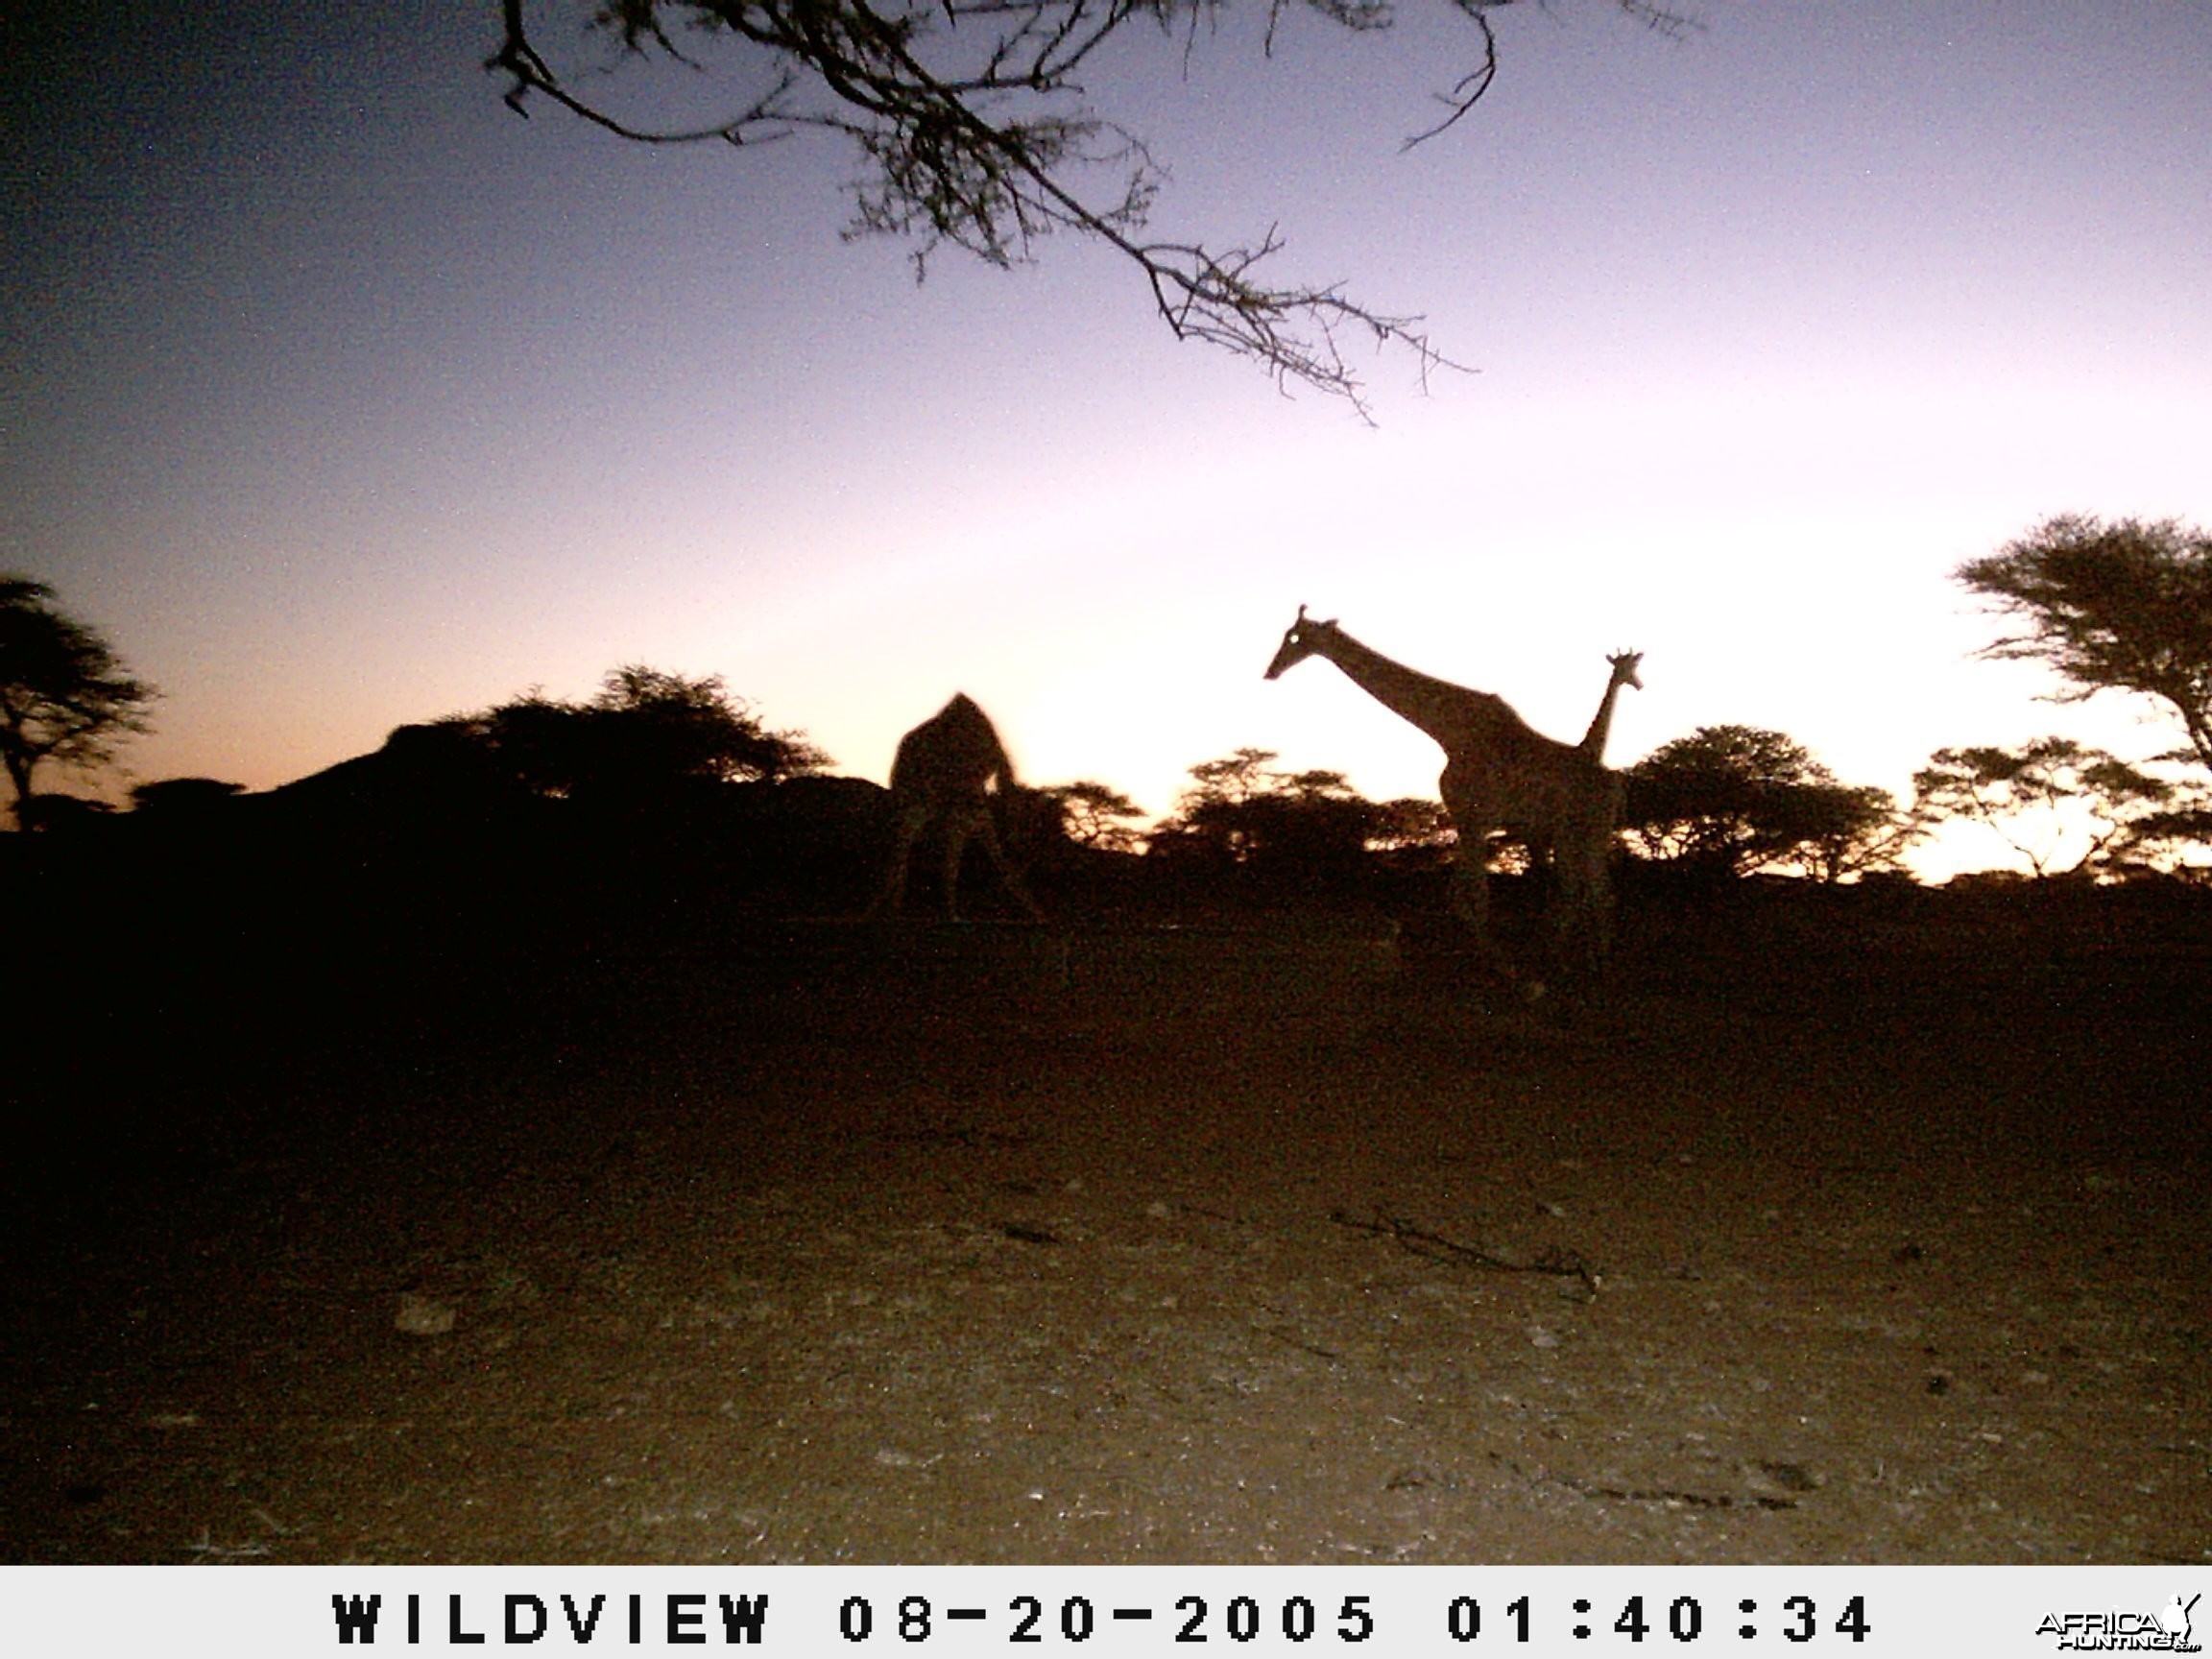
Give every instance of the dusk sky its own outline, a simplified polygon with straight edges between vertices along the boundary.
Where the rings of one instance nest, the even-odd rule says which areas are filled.
[[[1503,66],[1493,92],[1453,132],[1405,154],[1472,44],[1448,6],[1410,7],[1391,36],[1358,39],[1301,13],[1263,57],[1257,6],[1193,49],[1135,31],[1093,91],[1172,168],[1154,230],[1224,242],[1282,230],[1281,277],[1336,280],[1378,310],[1414,312],[1465,374],[1360,356],[1376,421],[1167,333],[1134,267],[1064,236],[1012,274],[943,253],[918,286],[902,244],[843,238],[854,157],[833,139],[653,152],[589,130],[547,105],[520,120],[481,65],[498,34],[493,0],[320,8],[253,0],[216,7],[67,6],[6,53],[5,362],[0,364],[0,566],[41,578],[166,694],[124,781],[207,775],[266,788],[377,747],[393,726],[486,707],[532,687],[581,697],[619,662],[723,677],[771,726],[803,728],[849,774],[884,780],[898,735],[963,688],[994,714],[1028,782],[1101,779],[1163,813],[1193,763],[1248,744],[1347,774],[1370,797],[1434,793],[1437,751],[1321,661],[1268,685],[1260,674],[1300,602],[1423,671],[1503,694],[1540,731],[1578,737],[1618,648],[1643,649],[1647,690],[1624,697],[1608,757],[1618,765],[1707,723],[1781,729],[1845,779],[1899,792],[1934,748],[2061,732],[2139,757],[2175,743],[2153,706],[2118,699],[2055,709],[2040,670],[1970,659],[1995,629],[1948,573],[2058,512],[2212,520],[2212,4],[2205,0],[1689,0],[1701,28],[1671,41],[1590,0],[1497,13]],[[574,9],[542,6],[540,35],[572,39]]]

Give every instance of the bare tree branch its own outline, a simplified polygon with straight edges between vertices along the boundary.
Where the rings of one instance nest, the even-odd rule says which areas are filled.
[[[764,86],[725,118],[660,130],[614,113],[558,74],[532,39],[527,0],[500,0],[502,37],[486,67],[507,78],[506,103],[522,114],[537,96],[627,141],[670,146],[715,140],[747,147],[812,128],[851,141],[865,162],[852,232],[910,238],[918,275],[945,244],[1002,267],[1031,259],[1036,239],[1058,228],[1105,241],[1138,266],[1171,331],[1258,362],[1286,393],[1301,383],[1346,399],[1365,418],[1369,412],[1345,349],[1352,335],[1410,350],[1422,374],[1451,364],[1409,316],[1371,309],[1335,284],[1272,283],[1258,273],[1284,246],[1275,228],[1254,246],[1146,240],[1142,233],[1166,174],[1138,135],[1089,108],[1078,73],[1113,36],[1142,22],[1193,49],[1199,28],[1216,22],[1225,0],[896,0],[884,10],[866,0],[598,0],[585,26],[612,37],[624,57],[702,65],[679,32],[732,50]],[[1478,61],[1444,95],[1446,117],[1407,143],[1422,143],[1458,123],[1487,90],[1499,67],[1492,13],[1519,0],[1447,0],[1471,27]],[[1396,19],[1391,0],[1295,0],[1303,9],[1350,33],[1380,32]],[[1680,15],[1648,0],[1611,0],[1622,11],[1667,35],[1688,27]],[[1269,44],[1293,0],[1270,0],[1265,35]],[[1102,173],[1117,180],[1103,191],[1092,182]]]

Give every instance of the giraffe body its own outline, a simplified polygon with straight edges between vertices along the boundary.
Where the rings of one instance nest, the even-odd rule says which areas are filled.
[[[1636,656],[1614,658],[1614,679],[1582,747],[1564,745],[1534,731],[1501,697],[1445,682],[1406,667],[1350,637],[1334,621],[1309,620],[1302,607],[1264,676],[1272,680],[1309,656],[1324,656],[1378,701],[1432,737],[1446,753],[1439,792],[1459,836],[1459,851],[1454,866],[1453,907],[1485,956],[1504,967],[1489,932],[1486,848],[1490,834],[1502,830],[1522,842],[1555,881],[1551,918],[1562,961],[1593,969],[1610,946],[1610,857],[1624,797],[1623,783],[1599,758],[1619,685],[1635,682]]]
[[[968,843],[978,840],[1009,891],[1033,921],[1045,918],[1005,854],[993,812],[994,799],[1015,787],[1013,767],[991,720],[970,697],[957,693],[937,714],[906,733],[898,746],[889,781],[896,836],[882,884],[866,914],[897,914],[902,904],[909,865],[916,842],[934,825],[940,829],[944,846],[943,900],[948,920],[958,922],[957,882]]]

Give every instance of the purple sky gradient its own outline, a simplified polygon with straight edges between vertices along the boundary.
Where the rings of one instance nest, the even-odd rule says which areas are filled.
[[[1433,792],[1436,752],[1322,663],[1267,685],[1258,676],[1299,602],[1421,669],[1503,694],[1542,730],[1577,736],[1618,647],[1642,647],[1648,689],[1623,702],[1614,762],[1710,722],[1781,728],[1850,780],[1902,790],[1932,748],[2062,731],[2140,757],[2172,740],[2126,701],[2053,709],[2034,670],[1966,660],[1991,632],[1946,573],[2058,511],[2212,519],[2212,12],[2199,0],[2031,8],[1982,0],[1698,5],[1702,31],[1669,42],[1588,0],[1502,13],[1503,72],[1490,97],[1450,134],[1400,155],[1459,61],[1448,11],[1408,13],[1395,40],[1350,40],[1299,17],[1266,60],[1249,16],[1196,48],[1134,38],[1095,88],[1173,167],[1155,228],[1225,239],[1283,228],[1286,274],[1342,279],[1376,307],[1415,311],[1468,373],[1415,379],[1405,359],[1364,362],[1380,426],[1167,335],[1132,270],[1067,238],[1013,275],[942,256],[919,288],[897,243],[840,240],[849,158],[829,140],[667,154],[620,145],[547,108],[517,120],[483,72],[495,9],[415,2],[321,12],[264,0],[179,16],[93,4],[9,53],[0,565],[42,577],[165,692],[156,734],[127,751],[136,779],[200,773],[266,787],[377,746],[390,727],[543,689],[579,696],[618,661],[722,675],[774,725],[805,727],[851,773],[882,779],[899,733],[965,688],[994,713],[1032,781],[1100,778],[1165,811],[1190,763],[1254,743],[1382,795]]]

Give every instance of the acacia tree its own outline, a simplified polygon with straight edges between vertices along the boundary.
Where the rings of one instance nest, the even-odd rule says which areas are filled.
[[[1663,745],[1626,772],[1627,801],[1623,827],[1644,857],[1719,876],[1794,871],[1824,881],[1894,865],[1902,853],[1927,831],[1923,816],[1899,812],[1887,790],[1841,783],[1800,744],[1779,732],[1735,725],[1709,726]]]
[[[2082,872],[2135,846],[2180,838],[2173,829],[2186,817],[2167,810],[2178,795],[2175,786],[2102,751],[2060,736],[2044,736],[2013,750],[1984,746],[1939,749],[1913,778],[1919,809],[1933,816],[1963,818],[1989,828],[2027,860],[2036,879]],[[2079,856],[2057,865],[2062,849],[2082,844]]]
[[[1379,809],[1354,790],[1341,773],[1325,769],[1286,774],[1270,768],[1276,752],[1248,747],[1189,768],[1195,784],[1179,795],[1173,814],[1156,824],[1148,840],[1153,856],[1255,869],[1262,876],[1337,880],[1349,878],[1360,866],[1369,841],[1379,825]]]
[[[446,721],[495,757],[500,769],[536,795],[634,804],[659,799],[690,784],[783,779],[819,771],[830,758],[798,731],[769,731],[717,675],[694,679],[632,663],[609,672],[593,699],[583,703],[550,699],[536,690],[485,712]]]
[[[1080,846],[1116,853],[1136,853],[1142,838],[1131,821],[1143,817],[1143,809],[1123,793],[1096,781],[1084,780],[1070,783],[1047,786],[1035,792],[1052,803],[1064,833]]]
[[[1835,782],[1801,785],[1787,796],[1780,816],[1796,838],[1788,854],[1768,867],[1794,872],[1822,882],[1835,883],[1848,877],[1898,869],[1903,854],[1932,831],[1933,819],[1917,805],[1902,810],[1889,791],[1876,786]]]
[[[1001,267],[1028,261],[1037,238],[1063,229],[1107,244],[1135,264],[1170,330],[1256,361],[1282,383],[1302,382],[1363,404],[1342,351],[1345,332],[1410,349],[1424,369],[1443,361],[1411,317],[1386,314],[1347,298],[1336,284],[1277,284],[1261,269],[1283,246],[1274,229],[1255,241],[1224,246],[1152,238],[1146,225],[1166,173],[1139,134],[1090,106],[1085,84],[1116,37],[1148,30],[1173,62],[1217,27],[1226,0],[596,0],[587,25],[613,40],[623,65],[658,59],[701,68],[711,58],[733,80],[727,110],[701,124],[648,127],[616,112],[605,75],[558,71],[532,29],[528,0],[501,0],[501,41],[486,67],[507,78],[506,103],[522,114],[541,97],[627,140],[664,145],[715,141],[748,148],[809,129],[843,136],[860,155],[854,231],[911,238],[917,274],[947,245]],[[1493,15],[1520,0],[1448,0],[1469,36],[1465,71],[1439,96],[1443,111],[1409,146],[1453,127],[1487,90],[1499,67]],[[1392,0],[1267,0],[1266,45],[1299,7],[1352,35],[1382,32],[1396,20]],[[1661,31],[1679,32],[1685,21],[1658,0],[1610,0],[1620,10]]]
[[[2070,683],[2056,700],[2079,701],[2110,689],[2153,697],[2179,715],[2190,747],[2160,759],[2193,759],[2212,772],[2212,535],[2172,519],[2153,521],[2125,518],[2107,524],[2093,517],[2061,515],[1990,556],[1961,564],[1954,578],[1991,602],[2017,626],[1981,653],[1990,658],[2041,660]]]
[[[107,763],[121,737],[149,730],[147,709],[159,693],[132,676],[98,633],[52,606],[53,589],[27,577],[0,574],[0,761],[13,789],[13,807],[18,826],[28,827],[35,814],[35,773],[46,762],[87,768]]]
[[[1193,808],[1223,805],[1238,805],[1270,791],[1278,775],[1268,765],[1278,757],[1277,752],[1245,745],[1225,757],[1198,763],[1187,769],[1196,787],[1184,791],[1177,803],[1178,815],[1187,815]]]
[[[630,663],[609,672],[586,712],[608,736],[602,746],[650,775],[687,778],[713,782],[776,781],[823,770],[831,758],[798,730],[773,731],[763,726],[745,700],[729,692],[721,676],[692,678]]]
[[[1149,857],[1228,864],[1245,862],[1252,851],[1252,831],[1246,821],[1250,805],[1269,793],[1276,752],[1245,745],[1227,756],[1194,764],[1187,770],[1195,782],[1179,794],[1172,811],[1156,822],[1146,837]]]

